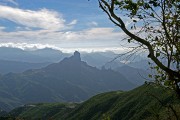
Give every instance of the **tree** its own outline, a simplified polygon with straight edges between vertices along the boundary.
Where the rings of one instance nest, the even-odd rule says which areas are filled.
[[[157,70],[157,74],[154,75],[156,84],[157,83],[173,89],[180,98],[180,0],[99,0],[99,4],[101,9],[106,13],[111,21],[117,26],[128,36],[127,41],[129,42],[138,44],[137,47],[148,51],[149,55],[147,56],[157,65],[152,68]],[[123,20],[123,16],[127,17],[132,20],[133,24],[131,27],[126,26]],[[135,30],[137,32],[132,34],[131,30]]]

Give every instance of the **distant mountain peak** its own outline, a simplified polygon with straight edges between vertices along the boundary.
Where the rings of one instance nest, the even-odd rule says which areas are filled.
[[[58,63],[67,65],[68,63],[68,66],[71,65],[75,66],[73,65],[79,66],[77,65],[81,64],[85,62],[81,61],[81,56],[79,52],[77,51],[75,51],[73,55],[69,57],[64,58],[63,60]],[[51,65],[50,64],[50,66],[51,66]]]
[[[77,51],[75,51],[73,56],[71,56],[75,59],[73,60],[80,61],[81,61],[81,57],[79,52]]]

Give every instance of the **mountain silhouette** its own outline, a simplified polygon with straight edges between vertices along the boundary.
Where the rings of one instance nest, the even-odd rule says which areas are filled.
[[[139,86],[140,85],[144,84],[146,82],[144,81],[149,81],[150,79],[148,77],[149,74],[147,73],[149,72],[143,69],[140,69],[128,66],[129,65],[123,65],[125,66],[118,67],[114,69],[116,71],[120,73],[125,76],[128,80],[134,84]]]
[[[28,70],[22,73],[11,73],[4,75],[0,77],[0,108],[7,110],[9,110],[20,105],[29,103],[46,102],[80,102],[86,100],[92,96],[102,92],[118,90],[129,90],[135,87],[135,85],[128,81],[124,76],[119,73],[112,70],[107,70],[105,69],[101,70],[94,67],[89,66],[85,61],[81,61],[80,53],[76,51],[71,57],[65,58],[61,61],[59,63],[55,63],[51,64],[46,67],[40,69]]]

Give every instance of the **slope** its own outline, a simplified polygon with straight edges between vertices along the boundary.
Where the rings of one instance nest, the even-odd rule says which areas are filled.
[[[23,72],[30,69],[35,69],[44,67],[50,64],[50,63],[47,62],[43,63],[32,63],[26,62],[14,61],[4,60],[0,60],[0,73],[2,74],[6,74],[10,72],[17,73]]]
[[[153,117],[157,114],[159,114],[159,118],[163,119],[167,117],[167,112],[165,107],[161,106],[157,99],[154,97],[156,97],[161,100],[164,105],[166,105],[169,103],[173,102],[174,106],[176,106],[176,110],[178,110],[178,114],[180,118],[180,110],[178,109],[180,105],[180,101],[176,101],[172,96],[171,92],[166,90],[162,88],[146,85],[137,88],[133,90],[126,92],[117,91],[98,95],[90,99],[78,107],[72,112],[69,115],[66,119],[71,120],[85,119],[88,120],[96,120],[100,119],[109,118],[113,120],[140,120],[147,119],[151,120],[156,118]],[[172,111],[171,114],[173,114]]]
[[[149,81],[150,79],[148,76],[148,72],[150,71],[145,70],[132,67],[128,66],[129,65],[125,65],[121,67],[116,67],[114,70],[120,73],[124,76],[130,81],[134,84],[136,85],[140,85],[144,84],[145,81]]]
[[[152,85],[144,85],[132,90],[127,92],[117,91],[106,93],[100,94],[93,97],[85,102],[78,105],[79,104],[65,104],[63,109],[60,110],[53,113],[48,116],[46,114],[53,110],[51,109],[54,107],[55,110],[62,108],[62,105],[63,104],[59,103],[61,106],[58,107],[58,103],[54,106],[54,104],[40,104],[36,106],[28,107],[27,106],[19,108],[16,109],[9,113],[13,116],[26,119],[31,118],[34,116],[38,115],[40,115],[32,119],[42,118],[42,116],[46,115],[46,119],[61,120],[110,120],[108,119],[115,120],[144,120],[142,119],[150,120],[157,119],[157,117],[160,119],[165,120],[169,118],[167,117],[171,117],[172,120],[175,119],[174,114],[171,109],[167,109],[166,105],[170,105],[176,110],[176,114],[180,117],[180,111],[179,109],[180,105],[180,101],[176,98],[172,92],[172,91],[159,87]],[[158,100],[162,101],[162,106]],[[50,108],[48,106],[53,106],[53,107],[49,109],[46,108]],[[38,111],[39,112],[34,112],[34,111]]]

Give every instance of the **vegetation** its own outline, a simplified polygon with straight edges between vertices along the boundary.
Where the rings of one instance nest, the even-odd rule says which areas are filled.
[[[180,98],[180,39],[180,0],[99,0],[99,4],[101,9],[107,14],[109,18],[116,26],[120,27],[125,34],[128,35],[127,41],[135,44],[135,46],[130,53],[135,52],[142,50],[148,51],[149,53],[148,57],[158,66],[153,66],[152,69],[156,69],[158,74],[155,75],[156,83],[171,88],[176,91]],[[124,16],[129,18],[134,24],[130,27],[126,26],[123,20]],[[134,34],[131,30],[135,31]]]
[[[9,114],[11,116],[16,117],[20,119],[30,120],[37,119],[45,119],[49,118],[49,120],[52,116],[56,116],[56,114],[60,115],[64,115],[68,113],[71,109],[75,107],[78,104],[70,103],[40,103],[38,104],[32,104],[26,105],[22,107],[20,107],[11,111]]]
[[[38,104],[17,108],[10,112],[10,116],[11,115],[20,119],[42,119],[43,117],[47,119],[59,120],[110,120],[108,119],[115,120],[119,119],[124,120],[137,120],[144,119],[148,120],[157,119],[165,120],[167,119],[176,120],[175,113],[180,118],[180,110],[178,109],[180,106],[179,101],[172,92],[164,88],[150,85],[143,85],[143,86],[127,92],[120,91],[116,91],[107,93],[100,94],[90,99],[83,103],[79,104],[67,104],[58,103]],[[153,97],[157,95],[159,97]],[[174,114],[173,110],[176,110]],[[172,107],[173,109],[169,108]]]

